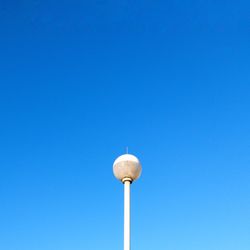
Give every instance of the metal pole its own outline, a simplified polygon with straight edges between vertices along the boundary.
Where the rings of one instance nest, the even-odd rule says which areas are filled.
[[[124,183],[124,250],[130,250],[130,186],[131,182],[128,180],[127,179]]]

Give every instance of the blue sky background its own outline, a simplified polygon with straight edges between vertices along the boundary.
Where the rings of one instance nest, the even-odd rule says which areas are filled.
[[[112,176],[112,162],[129,147],[129,151],[139,157],[143,166],[143,172],[140,180],[132,185],[132,250],[249,250],[250,244],[250,27],[250,4],[248,0],[230,1],[130,1],[126,0],[64,1],[14,1],[0,0],[0,250],[67,250],[98,249],[115,250],[123,248],[123,186]]]

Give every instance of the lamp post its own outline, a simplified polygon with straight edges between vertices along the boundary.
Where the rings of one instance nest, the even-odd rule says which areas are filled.
[[[125,154],[123,155],[122,155],[116,159],[113,165],[113,172],[116,178],[121,181],[124,185],[124,250],[130,250],[130,187],[131,183],[140,177],[142,169],[140,162],[136,156],[129,154]]]

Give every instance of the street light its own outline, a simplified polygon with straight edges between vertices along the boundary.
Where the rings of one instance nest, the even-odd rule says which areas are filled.
[[[123,155],[122,155],[116,159],[113,165],[113,172],[116,178],[121,181],[124,185],[124,250],[130,250],[130,184],[134,181],[140,177],[142,169],[140,162],[136,156],[129,154],[125,154]]]

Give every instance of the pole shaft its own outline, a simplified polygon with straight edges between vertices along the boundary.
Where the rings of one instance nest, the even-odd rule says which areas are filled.
[[[124,184],[124,250],[130,250],[130,181],[125,181]]]

